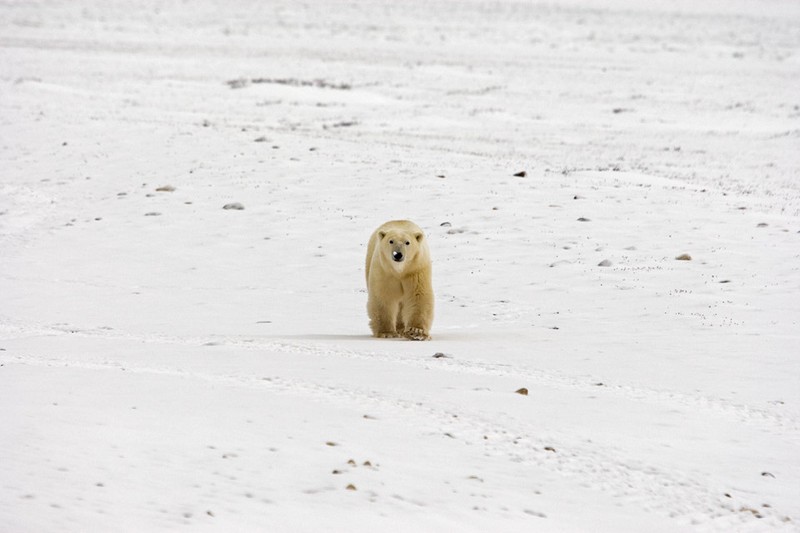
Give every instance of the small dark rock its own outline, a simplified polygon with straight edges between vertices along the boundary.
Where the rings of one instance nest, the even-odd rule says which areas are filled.
[[[676,260],[685,261],[691,261],[692,259],[692,257],[687,253],[685,253],[680,255],[675,258]]]
[[[581,217],[577,219],[577,221],[582,222],[589,222],[590,220],[590,219],[583,217]]]
[[[355,126],[359,124],[357,121],[341,121],[328,125],[323,125],[323,129],[338,128],[345,128]]]
[[[232,89],[239,89],[245,87],[249,84],[249,80],[244,78],[242,78],[238,79],[230,80],[226,82],[230,87]]]
[[[526,171],[520,171],[512,175],[515,177],[526,177],[527,173]]]
[[[437,352],[431,357],[436,358],[448,358],[450,357],[441,352]]]
[[[527,396],[529,391],[528,390],[528,389],[523,387],[515,391],[515,393],[522,395],[526,395]]]
[[[240,203],[239,202],[236,202],[232,203],[224,204],[223,209],[228,210],[244,210],[244,206]]]

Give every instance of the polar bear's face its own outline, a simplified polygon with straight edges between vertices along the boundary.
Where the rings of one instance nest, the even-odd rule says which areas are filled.
[[[419,245],[423,238],[423,233],[414,233],[392,230],[393,231],[380,232],[380,245],[382,255],[397,272],[402,272],[408,264],[412,264],[419,251]]]

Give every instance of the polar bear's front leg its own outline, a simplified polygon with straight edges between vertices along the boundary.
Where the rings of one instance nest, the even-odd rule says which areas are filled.
[[[414,340],[429,340],[431,327],[433,319],[434,300],[433,293],[430,287],[430,272],[422,271],[407,281],[404,285],[405,298],[402,307],[402,321],[405,327],[402,333],[404,337]]]
[[[368,302],[368,313],[370,320],[370,327],[374,336],[380,338],[393,338],[399,336],[396,328],[399,304],[387,304],[370,295]]]

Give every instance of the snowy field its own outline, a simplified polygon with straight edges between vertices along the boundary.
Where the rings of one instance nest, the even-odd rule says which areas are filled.
[[[648,531],[799,531],[800,518],[800,4],[796,0],[491,2],[434,0],[327,2],[39,1],[0,4],[0,532],[189,531]],[[425,229],[432,249],[437,308],[430,343],[369,337],[363,265],[368,237],[381,222],[408,217]]]

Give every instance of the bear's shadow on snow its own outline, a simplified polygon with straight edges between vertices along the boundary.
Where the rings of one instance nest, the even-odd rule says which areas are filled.
[[[317,334],[312,333],[308,334],[280,335],[269,336],[271,338],[316,341],[371,341],[384,343],[395,342],[406,342],[426,344],[429,341],[413,341],[404,337],[388,338],[377,338],[368,333],[364,334]],[[431,340],[434,341],[444,341],[473,340],[477,338],[487,338],[486,332],[472,334],[469,332],[442,332],[444,333],[433,334]]]
[[[335,341],[358,340],[364,341],[371,340],[378,340],[370,334],[359,334],[361,335],[353,334],[296,334],[294,335],[285,335],[275,336],[277,337],[289,339],[308,340],[328,340]],[[383,340],[394,340],[392,339],[380,339]]]

